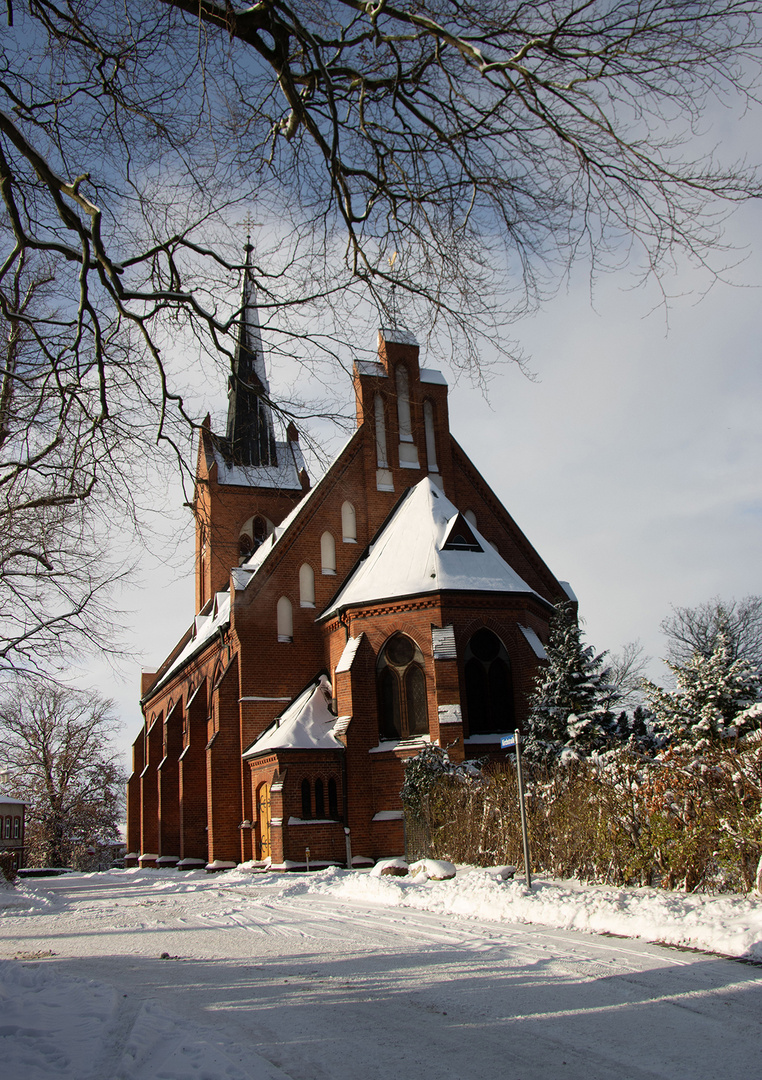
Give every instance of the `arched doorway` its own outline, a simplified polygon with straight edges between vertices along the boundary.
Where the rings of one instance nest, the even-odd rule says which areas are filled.
[[[258,825],[257,848],[257,860],[264,860],[271,856],[271,840],[270,836],[271,826],[271,813],[270,788],[268,784],[262,783],[257,790],[257,809]]]

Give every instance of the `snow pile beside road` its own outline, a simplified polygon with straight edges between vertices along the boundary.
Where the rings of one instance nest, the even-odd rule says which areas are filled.
[[[0,885],[0,911],[7,909],[13,909],[32,910],[48,908],[52,905],[48,897],[39,893],[32,888],[19,881],[13,884],[2,881]]]
[[[333,868],[317,875],[310,891],[329,893],[341,898],[501,922],[520,922],[557,928],[612,934],[762,961],[762,901],[757,897],[693,895],[650,889],[620,889],[535,878],[531,893],[522,881],[499,881],[486,870],[467,868],[459,871],[455,880],[434,882],[351,873]]]

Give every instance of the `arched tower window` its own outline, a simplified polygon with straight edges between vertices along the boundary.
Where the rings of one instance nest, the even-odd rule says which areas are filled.
[[[465,511],[463,516],[469,523],[475,527],[477,527],[477,520],[475,512],[471,508]]]
[[[239,538],[239,553],[242,561],[248,558],[264,541],[273,531],[274,526],[269,520],[258,514],[251,518],[242,526]]]
[[[293,639],[293,615],[291,601],[286,597],[282,597],[278,600],[277,607],[277,637],[279,642],[291,642]]]
[[[388,468],[388,463],[387,450],[385,417],[383,400],[380,394],[376,394],[374,402],[375,426],[377,461],[378,468]]]
[[[301,816],[303,820],[308,820],[312,818],[311,797],[311,790],[310,781],[305,778],[301,784],[301,803],[302,805]]]
[[[377,670],[380,733],[382,739],[410,738],[419,735],[428,734],[427,695],[422,653],[414,641],[399,632],[388,640],[380,653]]]
[[[512,678],[510,661],[504,645],[496,635],[486,628],[482,628],[473,635],[468,644],[465,654],[465,683],[469,733],[473,735],[508,731],[515,725],[515,719]]]
[[[434,418],[434,410],[432,402],[427,399],[424,403],[424,420],[427,460],[428,471],[435,473],[439,471],[438,467],[436,451],[435,425]]]
[[[326,531],[321,535],[321,562],[323,575],[336,575],[336,554],[334,537],[330,532]]]
[[[398,364],[395,371],[397,394],[397,403],[399,430],[399,437],[401,442],[413,442],[411,414],[410,405],[408,372],[404,365]]]
[[[342,505],[341,514],[343,543],[355,543],[357,539],[356,518],[355,508],[351,502],[345,501]]]
[[[300,600],[300,607],[314,608],[315,604],[315,582],[314,573],[311,566],[305,563],[300,567],[299,576]]]

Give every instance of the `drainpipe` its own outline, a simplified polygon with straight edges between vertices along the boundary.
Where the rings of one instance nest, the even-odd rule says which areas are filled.
[[[348,811],[349,807],[347,777],[347,748],[342,755],[342,771],[343,805],[344,827],[346,850],[346,861],[348,870],[352,870],[352,858],[350,829],[348,821]]]

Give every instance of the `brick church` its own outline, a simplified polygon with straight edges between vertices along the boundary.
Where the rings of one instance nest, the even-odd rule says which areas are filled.
[[[277,439],[253,286],[247,269],[230,388],[226,434],[215,434],[207,417],[200,434],[196,480],[196,618],[159,669],[142,675],[143,724],[133,746],[134,768],[128,784],[128,865],[223,869],[251,860],[277,868],[354,861],[355,865],[404,852],[404,832],[400,797],[404,761],[429,742],[448,748],[452,760],[500,754],[500,736],[522,725],[554,603],[572,593],[555,578],[449,431],[447,384],[440,372],[420,366],[419,345],[402,329],[379,330],[377,362],[354,362],[357,427],[326,473],[311,487],[293,424]]]

